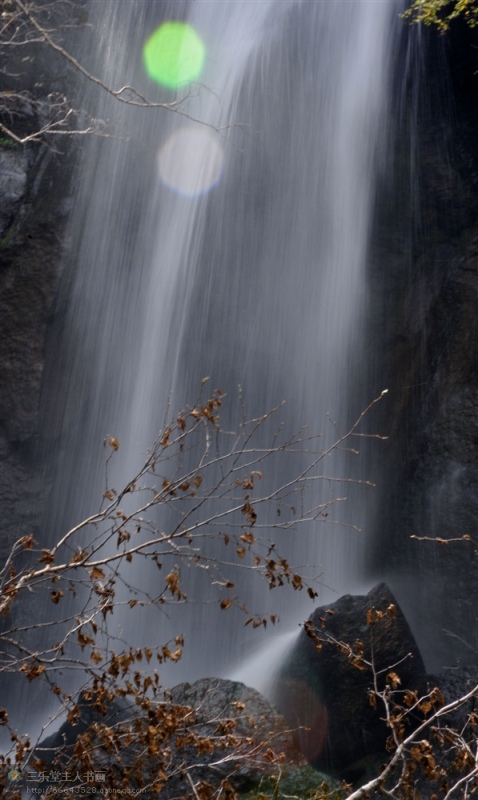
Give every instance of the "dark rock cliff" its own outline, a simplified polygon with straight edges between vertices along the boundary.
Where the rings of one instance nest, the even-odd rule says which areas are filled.
[[[385,201],[378,219],[382,223],[371,271],[380,286],[389,286],[380,303],[372,295],[373,310],[372,335],[382,339],[384,356],[375,364],[377,379],[390,389],[381,424],[390,437],[386,450],[387,473],[378,478],[384,488],[371,557],[374,575],[387,579],[412,625],[429,668],[437,670],[460,662],[475,661],[478,644],[476,623],[478,522],[478,134],[477,98],[478,94],[478,34],[458,23],[446,38],[431,33],[421,93],[416,108],[417,134],[413,148],[406,152],[400,140],[396,145],[399,190]],[[412,536],[459,540],[445,545]]]
[[[49,327],[54,314],[58,287],[65,261],[65,247],[74,155],[73,142],[66,137],[40,136],[38,141],[28,138],[40,131],[56,112],[52,107],[59,95],[70,87],[72,97],[73,73],[51,49],[34,43],[17,47],[8,43],[13,30],[5,25],[0,46],[0,53],[4,65],[0,77],[0,122],[17,137],[28,139],[24,144],[18,143],[3,130],[0,136],[0,503],[2,526],[0,537],[0,560],[18,537],[35,530],[44,495],[44,484],[39,463],[35,457],[36,441],[39,434],[39,412]]]
[[[3,524],[0,551],[3,555],[8,544],[34,527],[38,504],[42,494],[37,464],[31,462],[39,421],[39,410],[48,326],[53,314],[56,293],[63,263],[65,228],[67,216],[66,190],[64,173],[60,166],[61,156],[35,147],[20,146],[7,151],[9,168],[15,175],[15,195],[0,197],[0,206],[3,212],[3,226],[0,254],[0,479]],[[1,156],[6,151],[0,151],[0,165],[5,163]]]

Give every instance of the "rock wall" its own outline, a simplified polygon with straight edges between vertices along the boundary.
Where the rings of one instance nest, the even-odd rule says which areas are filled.
[[[71,205],[71,176],[74,171],[74,144],[68,137],[46,136],[19,144],[4,131],[0,135],[0,508],[2,523],[0,538],[0,559],[4,558],[13,541],[26,533],[35,532],[45,493],[45,477],[36,450],[40,424],[39,418],[48,333],[53,316],[60,277],[64,266],[68,215]],[[52,107],[60,95],[69,91],[71,100],[74,77],[64,60],[48,47],[33,43],[17,47],[8,43],[14,28],[6,26],[0,40],[0,54],[6,67],[0,77],[1,92],[0,121],[19,138],[28,137],[41,130],[56,113]],[[49,26],[61,25],[47,8]],[[71,22],[74,8],[71,4],[68,13]]]
[[[53,312],[63,261],[68,204],[68,189],[61,164],[62,156],[38,145],[20,146],[0,147],[0,169],[9,176],[0,193],[0,364],[0,476],[2,516],[3,523],[0,544],[0,558],[12,541],[33,529],[43,494],[42,479],[38,465],[33,457],[38,434],[40,401],[48,328]]]
[[[371,564],[373,574],[387,580],[412,625],[429,669],[439,671],[460,662],[476,661],[478,576],[477,572],[478,466],[478,142],[476,33],[458,24],[446,39],[432,36],[421,97],[417,101],[415,146],[406,153],[400,140],[396,143],[399,190],[383,204],[372,273],[380,286],[389,285],[380,308],[376,297],[371,334],[382,338],[385,357],[375,365],[377,375],[390,390],[380,423],[390,438],[381,461],[387,468],[378,480],[382,487],[382,503],[376,526]],[[456,539],[454,543],[442,544],[413,537]],[[451,68],[448,75],[442,70],[445,60]]]

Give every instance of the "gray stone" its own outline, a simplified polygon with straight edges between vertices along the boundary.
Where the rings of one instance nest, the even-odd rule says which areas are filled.
[[[203,736],[213,736],[219,721],[231,720],[233,733],[241,742],[237,747],[224,753],[226,760],[222,769],[215,768],[218,776],[227,777],[231,771],[231,765],[235,764],[232,781],[235,786],[251,784],[260,780],[261,776],[270,772],[271,764],[268,753],[284,754],[287,762],[302,761],[294,738],[284,720],[271,703],[254,690],[241,683],[224,679],[207,678],[198,680],[192,684],[184,683],[171,690],[170,697],[174,703],[192,708]]]
[[[94,771],[103,771],[120,782],[123,769],[131,769],[131,789],[146,785],[162,771],[167,775],[160,796],[166,798],[191,797],[191,780],[195,785],[202,782],[218,789],[224,782],[243,792],[259,785],[261,780],[283,768],[304,766],[305,762],[284,720],[272,705],[257,692],[240,683],[222,679],[211,678],[199,680],[192,684],[184,683],[165,693],[163,701],[157,706],[165,712],[156,721],[153,711],[143,712],[137,705],[116,701],[106,706],[101,713],[80,695],[78,702],[78,714],[73,722],[65,721],[59,730],[43,741],[34,753],[47,767],[60,766],[65,769],[73,764],[79,735],[90,734]],[[137,735],[126,747],[109,749],[99,740],[98,729],[105,725],[112,727],[118,724],[124,730],[137,731],[140,719],[147,726],[157,727],[160,745],[155,755],[146,751],[144,744],[139,744]],[[70,796],[65,788],[58,787],[57,797]],[[147,790],[140,795],[148,800],[158,795]],[[168,727],[170,714],[177,717],[172,730]],[[214,746],[201,747],[201,741],[213,742]]]

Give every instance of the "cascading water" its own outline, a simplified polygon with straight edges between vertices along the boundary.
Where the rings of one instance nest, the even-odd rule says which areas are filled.
[[[234,399],[241,383],[248,415],[261,413],[285,399],[284,419],[292,430],[306,423],[312,432],[324,431],[325,444],[337,435],[326,414],[330,413],[343,430],[383,386],[367,387],[363,348],[363,323],[367,310],[366,266],[376,184],[388,142],[388,111],[400,2],[268,0],[178,3],[149,0],[91,0],[90,13],[96,55],[91,64],[109,86],[130,84],[156,102],[174,102],[175,92],[155,85],[144,72],[142,46],[162,22],[186,19],[203,42],[206,52],[201,80],[178,92],[180,112],[126,106],[104,96],[94,116],[115,119],[114,139],[92,139],[85,144],[72,223],[73,277],[63,324],[61,354],[51,379],[63,416],[61,432],[50,422],[49,436],[62,435],[47,526],[55,536],[97,508],[103,485],[103,438],[112,433],[120,440],[120,467],[110,480],[119,484],[132,477],[162,423],[170,393],[174,409],[192,401],[204,376]],[[173,680],[224,673],[235,665],[254,635],[234,615],[218,619],[208,603],[180,607],[180,619],[146,615],[130,629],[127,619],[119,621],[127,636],[162,641],[179,630],[185,633],[188,657],[174,667]],[[312,528],[280,544],[297,564],[321,564],[324,582],[335,596],[363,584],[366,531],[373,517],[374,498],[360,490],[336,521],[356,524],[362,532],[336,526]],[[281,607],[281,596],[253,583],[245,588],[252,600],[281,615],[284,629],[300,623],[309,611],[301,594]],[[338,458],[332,468],[344,475],[367,477],[366,467]],[[147,570],[139,577],[143,586],[158,574]]]

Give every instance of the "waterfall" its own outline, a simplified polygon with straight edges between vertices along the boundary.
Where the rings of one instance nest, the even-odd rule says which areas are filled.
[[[324,446],[337,435],[328,415],[344,430],[382,387],[368,382],[364,326],[368,314],[367,261],[377,185],[387,148],[392,75],[397,48],[400,2],[357,0],[251,0],[175,2],[90,0],[91,41],[88,65],[110,86],[130,85],[159,104],[182,99],[176,110],[140,108],[118,102],[91,86],[95,118],[113,120],[110,137],[84,141],[71,227],[71,263],[64,276],[68,287],[59,346],[51,373],[53,409],[46,429],[55,447],[47,466],[55,475],[45,530],[55,537],[99,507],[104,478],[103,438],[110,433],[121,442],[112,481],[125,482],[135,473],[162,424],[169,397],[173,410],[193,401],[204,376],[226,393],[231,410],[226,422],[233,426],[238,384],[243,387],[243,403],[251,417],[285,401],[282,416],[292,431],[306,424],[311,432],[324,432]],[[186,634],[186,654],[167,681],[228,672],[250,648],[257,632],[245,629],[240,615],[203,603],[180,607],[180,617],[144,613],[141,619],[119,621],[125,636],[158,643],[181,631]],[[347,488],[348,506],[334,515],[339,525],[312,526],[293,536],[282,533],[281,546],[295,563],[317,565],[322,574],[324,602],[364,584],[367,532],[373,520],[376,498],[371,490]],[[143,46],[158,26],[170,19],[187,21],[205,45],[204,69],[199,80],[177,93],[154,83],[144,71]],[[283,599],[249,578],[244,586],[252,602],[279,613],[285,631],[299,624],[310,610],[301,594]],[[338,456],[331,470],[353,477],[367,478],[367,458]],[[196,156],[188,174],[180,167],[191,142]],[[156,573],[143,567],[142,586],[154,581]]]

